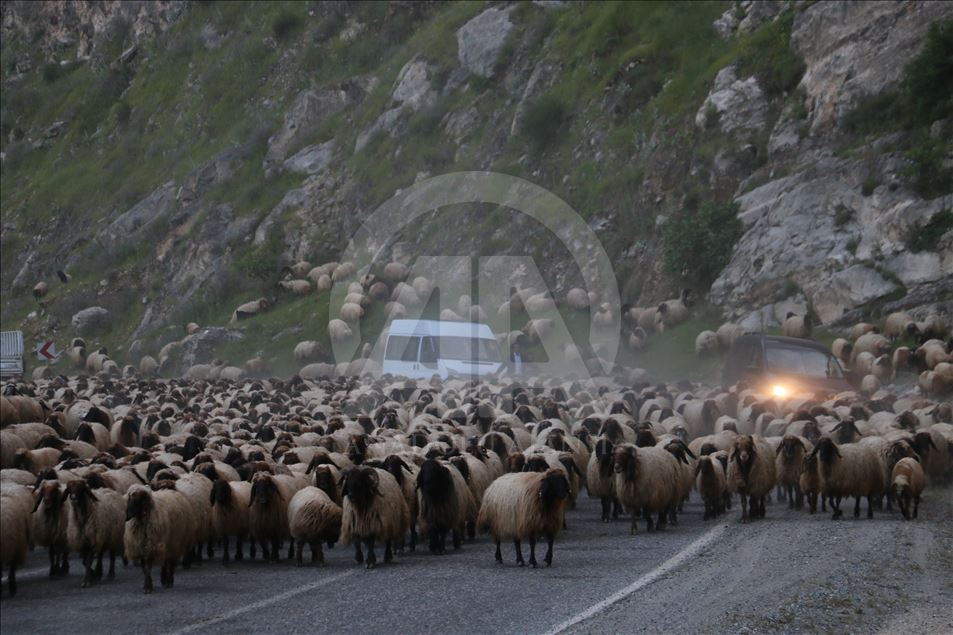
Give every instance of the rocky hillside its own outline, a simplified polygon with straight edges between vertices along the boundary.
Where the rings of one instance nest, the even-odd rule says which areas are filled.
[[[720,311],[753,327],[774,327],[788,310],[809,310],[828,325],[897,307],[953,313],[953,70],[953,4],[940,2],[735,2],[686,4],[538,2],[373,3],[105,2],[5,2],[2,6],[2,326],[65,339],[88,324],[77,312],[98,305],[93,324],[111,346],[153,352],[190,322],[224,324],[237,304],[262,296],[278,296],[274,317],[245,329],[254,347],[287,348],[296,339],[326,337],[327,305],[283,296],[275,285],[282,266],[304,259],[316,264],[336,258],[362,220],[396,192],[427,176],[462,170],[489,170],[524,177],[564,198],[600,237],[615,267],[623,302],[647,306],[688,285],[707,296]],[[506,210],[470,206],[438,212],[416,231],[402,235],[395,252],[531,254],[554,288],[564,290],[578,279],[567,250]],[[39,308],[30,291],[39,280],[50,286]]]

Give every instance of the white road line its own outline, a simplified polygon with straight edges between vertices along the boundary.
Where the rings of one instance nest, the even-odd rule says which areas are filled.
[[[320,587],[333,583],[355,574],[359,569],[351,569],[351,570],[292,589],[279,594],[208,619],[201,620],[177,630],[171,632],[167,635],[179,635],[203,629],[215,624],[232,619],[243,614],[260,609],[267,606],[290,598]]]
[[[50,568],[46,567],[37,568],[25,570],[17,569],[16,576],[18,581],[39,577],[48,574]],[[1,582],[6,583],[8,580],[8,576],[4,575]]]
[[[642,576],[632,583],[607,598],[570,618],[558,624],[544,634],[546,635],[555,635],[563,632],[575,625],[594,616],[672,571],[697,554],[721,535],[727,527],[726,523],[715,526],[686,547],[653,570]]]

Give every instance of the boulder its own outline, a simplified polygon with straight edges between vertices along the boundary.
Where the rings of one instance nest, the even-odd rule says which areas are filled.
[[[811,113],[811,131],[815,132],[837,125],[843,115],[851,109],[861,97],[879,93],[897,84],[903,75],[905,66],[922,48],[927,31],[933,22],[953,17],[953,3],[928,1],[912,2],[816,2],[797,13],[792,27],[791,45],[807,65],[800,86],[806,94],[807,105]]]
[[[303,91],[298,95],[286,113],[282,126],[269,140],[264,166],[266,170],[275,163],[283,161],[294,146],[302,141],[306,142],[309,135],[313,135],[323,123],[346,107],[352,100],[346,87],[341,86]]]
[[[241,332],[221,327],[206,327],[187,337],[182,340],[181,352],[178,372],[183,373],[190,367],[196,364],[210,363],[215,357],[216,348],[221,344],[243,340],[244,336]]]
[[[310,175],[316,174],[324,170],[329,165],[333,155],[334,141],[333,140],[320,144],[306,147],[285,161],[283,165],[286,170],[293,172]]]
[[[756,131],[761,129],[767,124],[768,107],[767,100],[755,77],[750,77],[743,80],[737,77],[734,64],[722,69],[716,76],[713,87],[696,114],[695,121],[697,127],[703,129],[713,124],[709,118],[714,117],[717,121],[717,126],[725,133],[740,131]]]
[[[398,75],[392,95],[392,101],[397,105],[406,106],[415,112],[432,104],[436,97],[431,81],[433,72],[431,66],[420,56],[416,56],[405,64]]]
[[[898,290],[899,286],[870,267],[858,264],[834,273],[825,284],[813,294],[813,309],[822,323],[830,323],[840,318],[847,311],[888,295]]]
[[[487,9],[463,25],[457,32],[458,53],[460,64],[474,74],[486,78],[493,76],[500,51],[508,35],[514,27],[509,17],[514,7],[509,7],[504,9],[498,8]]]
[[[78,335],[88,335],[100,333],[109,327],[112,322],[112,317],[109,311],[103,307],[93,306],[81,310],[73,315],[71,319],[71,324]]]

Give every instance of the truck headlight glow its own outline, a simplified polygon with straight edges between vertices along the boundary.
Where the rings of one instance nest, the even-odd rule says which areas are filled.
[[[789,393],[788,387],[780,384],[773,384],[771,391],[774,397],[783,399],[787,397]]]

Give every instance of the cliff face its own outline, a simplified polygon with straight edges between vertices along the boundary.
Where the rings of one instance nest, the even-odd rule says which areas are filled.
[[[881,115],[908,107],[908,64],[924,51],[931,26],[953,21],[953,4],[938,2],[779,2],[703,3],[689,12],[658,5],[373,3],[8,2],[3,4],[2,276],[4,329],[20,324],[38,332],[66,330],[69,317],[84,306],[101,305],[113,313],[118,343],[149,336],[190,319],[221,324],[237,302],[272,294],[280,266],[305,258],[316,264],[336,258],[362,220],[396,192],[427,176],[474,168],[517,175],[544,186],[570,203],[600,238],[614,263],[624,301],[649,305],[690,283],[727,313],[753,326],[772,326],[789,310],[812,310],[827,324],[891,306],[952,312],[953,232],[945,219],[950,210],[951,124],[948,107],[932,120]],[[579,279],[565,251],[528,222],[482,205],[435,215],[429,225],[401,236],[395,250],[440,249],[445,253],[531,253],[552,285],[565,290]],[[665,223],[702,205],[735,202],[743,231],[737,244],[724,245],[723,271],[694,272],[666,265]],[[44,311],[23,319],[34,307],[28,290],[60,268],[74,275],[68,286],[55,287]]]

